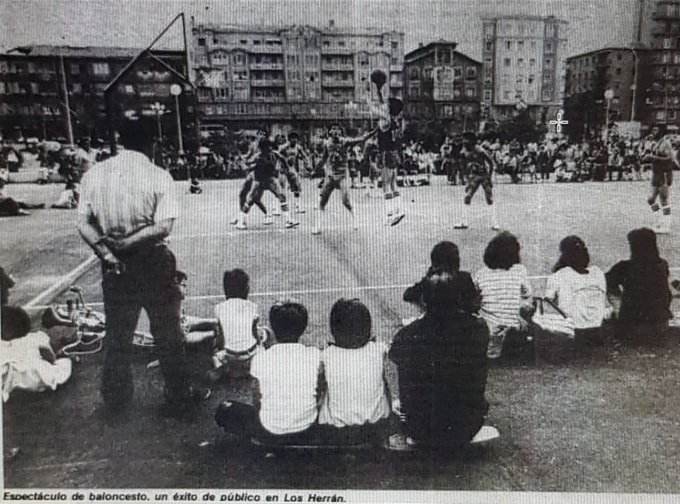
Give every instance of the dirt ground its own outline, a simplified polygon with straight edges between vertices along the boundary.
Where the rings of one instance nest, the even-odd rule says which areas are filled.
[[[215,388],[211,399],[193,415],[179,418],[168,415],[162,406],[162,382],[158,368],[146,368],[154,355],[140,352],[135,363],[135,400],[129,421],[113,425],[104,420],[98,391],[102,354],[82,357],[69,383],[53,394],[17,394],[3,408],[4,452],[18,447],[18,455],[4,460],[5,487],[86,488],[282,488],[492,490],[680,493],[680,438],[677,433],[680,420],[679,336],[675,333],[665,345],[630,348],[609,343],[562,366],[506,367],[491,369],[486,393],[491,408],[486,422],[497,427],[502,437],[494,444],[456,456],[398,455],[379,450],[350,453],[290,453],[267,459],[262,451],[228,440],[212,420],[216,405],[225,398],[246,397],[247,383],[239,382]],[[221,297],[221,272],[239,266],[250,274],[253,296],[265,318],[272,301],[290,297],[306,303],[311,315],[306,342],[328,339],[327,319],[331,304],[339,297],[360,297],[371,310],[376,336],[389,342],[403,318],[416,313],[400,299],[404,286],[418,280],[427,268],[429,251],[438,240],[450,239],[461,247],[462,269],[474,271],[481,266],[484,246],[493,235],[486,224],[482,197],[474,198],[472,228],[464,232],[452,230],[463,190],[449,187],[438,177],[431,187],[403,189],[408,216],[396,229],[377,225],[382,202],[353,190],[360,223],[359,231],[351,231],[339,201],[331,199],[326,231],[319,237],[311,236],[310,212],[301,216],[301,228],[283,231],[280,219],[268,229],[255,209],[251,214],[249,231],[237,232],[227,223],[234,213],[239,181],[207,182],[202,196],[182,195],[183,217],[178,221],[170,241],[181,268],[188,272],[190,294],[184,306],[188,313],[207,317]],[[574,185],[496,185],[496,199],[503,226],[517,234],[536,294],[543,292],[545,278],[556,259],[559,240],[567,234],[579,234],[589,246],[593,263],[605,270],[628,254],[625,236],[630,229],[650,223],[644,199],[648,189],[645,183],[589,183]],[[44,210],[18,221],[0,220],[2,264],[22,282],[21,303],[39,292],[45,282],[34,277],[63,274],[87,256],[73,228],[74,213]],[[100,308],[99,274],[95,268],[79,279],[89,301]],[[659,247],[673,268],[680,263],[677,234],[659,238]],[[19,184],[8,186],[28,199],[42,197],[55,189]],[[311,212],[315,194],[314,183],[305,182],[304,203]],[[55,274],[43,275],[47,267],[54,268]],[[65,259],[55,266],[61,250]]]

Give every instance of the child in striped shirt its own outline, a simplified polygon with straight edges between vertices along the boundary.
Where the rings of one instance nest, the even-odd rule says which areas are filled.
[[[487,355],[492,359],[500,358],[505,339],[509,332],[516,331],[522,332],[526,330],[527,324],[521,314],[521,310],[529,310],[531,306],[531,287],[529,282],[526,268],[520,263],[520,246],[516,237],[508,232],[502,232],[492,239],[487,246],[484,255],[485,266],[474,275],[474,282],[481,295],[481,305],[480,314],[489,328],[490,337]]]

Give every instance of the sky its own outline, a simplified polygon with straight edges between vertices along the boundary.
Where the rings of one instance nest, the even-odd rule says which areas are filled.
[[[637,0],[199,0],[0,0],[0,52],[19,45],[40,44],[83,46],[91,45],[137,47],[144,48],[181,10],[186,13],[188,22],[193,15],[196,22],[279,25],[301,24],[324,26],[332,19],[338,27],[374,27],[404,32],[407,53],[419,44],[441,39],[459,42],[458,50],[476,59],[481,59],[482,43],[482,18],[514,14],[553,15],[568,22],[568,56],[607,46],[626,45],[632,41]],[[179,22],[162,40],[162,45],[169,48],[181,48],[181,30]]]

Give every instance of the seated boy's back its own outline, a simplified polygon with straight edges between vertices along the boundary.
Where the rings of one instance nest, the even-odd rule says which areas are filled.
[[[252,360],[250,374],[258,380],[261,397],[259,415],[262,426],[273,434],[290,434],[304,431],[316,421],[318,414],[316,397],[320,362],[320,349],[313,347],[307,347],[299,343],[279,343],[255,355]]]
[[[390,409],[384,377],[384,362],[388,347],[383,343],[370,341],[371,318],[368,310],[360,301],[340,299],[334,306],[331,312],[331,331],[336,342],[321,353],[327,389],[319,414],[319,423],[340,427],[373,424],[389,416]]]
[[[255,326],[259,318],[258,311],[258,306],[250,300],[238,298],[231,298],[222,302],[215,306],[215,314],[224,337],[224,348],[233,352],[245,352],[253,348],[258,342],[255,336],[256,332]]]

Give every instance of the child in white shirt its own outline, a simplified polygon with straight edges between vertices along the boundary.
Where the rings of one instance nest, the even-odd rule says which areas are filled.
[[[251,360],[256,353],[262,350],[264,344],[268,338],[267,330],[259,325],[259,316],[257,304],[247,299],[249,292],[249,277],[242,269],[226,270],[223,276],[223,287],[226,300],[216,305],[214,311],[217,321],[216,351],[214,355],[214,362],[216,369],[212,376],[229,373],[231,377],[242,376],[247,376]]]
[[[339,299],[333,306],[330,315],[330,329],[335,342],[321,353],[327,389],[319,414],[319,423],[339,427],[373,425],[389,417],[390,409],[387,393],[387,385],[384,378],[384,363],[388,346],[371,338],[371,317],[368,308],[358,300]]]

